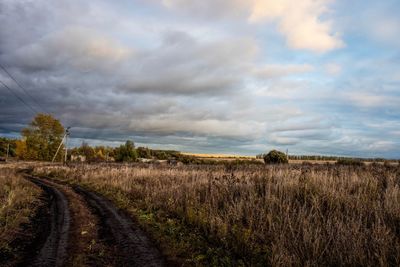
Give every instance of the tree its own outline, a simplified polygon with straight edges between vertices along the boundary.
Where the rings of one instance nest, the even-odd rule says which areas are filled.
[[[17,140],[4,137],[0,137],[0,157],[6,157],[7,155],[7,149],[8,151],[8,156],[11,157],[15,157],[16,153],[16,142]]]
[[[115,149],[115,160],[119,162],[129,162],[136,161],[137,157],[137,152],[134,146],[134,144],[133,142],[128,140],[129,141],[126,141],[125,145],[121,145],[121,146]]]
[[[56,152],[58,147],[62,140],[64,132],[64,128],[60,122],[52,116],[48,114],[38,113],[28,127],[23,129],[22,132],[23,142],[26,144],[20,143],[19,146],[19,152],[22,153],[21,158],[35,160],[41,160],[50,161],[53,157]],[[61,159],[63,153],[58,153],[58,159]]]
[[[268,153],[269,154],[264,155],[264,160],[265,164],[284,164],[288,163],[288,159],[285,153],[275,150],[273,150]]]
[[[94,149],[85,142],[82,142],[81,146],[78,149],[79,155],[81,155],[85,156],[86,161],[89,162],[93,161],[95,157],[95,153]]]
[[[139,147],[135,150],[137,150],[138,156],[138,157],[142,158],[146,158],[150,159],[151,157],[151,152],[149,148],[145,147]]]
[[[26,142],[23,140],[17,140],[16,143],[16,154],[19,159],[27,159],[29,158],[27,150]]]

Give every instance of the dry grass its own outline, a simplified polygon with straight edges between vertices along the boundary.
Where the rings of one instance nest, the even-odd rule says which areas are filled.
[[[237,159],[241,158],[244,159],[254,159],[257,157],[253,156],[247,156],[228,154],[211,154],[199,153],[181,152],[181,154],[185,155],[192,156],[200,158],[230,158]]]
[[[29,222],[31,216],[34,215],[41,191],[38,187],[27,181],[17,174],[15,168],[0,167],[0,254],[6,255],[12,253],[10,245],[15,238],[21,236],[23,225]]]
[[[284,166],[242,166],[234,169],[221,166],[180,167],[128,166],[83,166],[71,167],[38,167],[37,172],[64,177],[68,180],[80,183],[102,192],[113,192],[109,194],[115,200],[124,201],[136,209],[148,210],[152,211],[151,216],[165,216],[167,224],[173,218],[181,219],[187,228],[195,229],[205,237],[208,243],[220,248],[226,255],[222,262],[206,258],[210,255],[196,254],[192,258],[198,259],[197,264],[235,265],[306,266],[334,266],[338,265],[357,266],[400,266],[400,168],[374,165],[358,167],[354,166],[319,165],[309,166],[288,165]],[[162,242],[173,242],[167,239]]]

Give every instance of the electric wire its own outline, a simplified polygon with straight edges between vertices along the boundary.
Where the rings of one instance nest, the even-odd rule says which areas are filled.
[[[25,89],[7,69],[1,64],[0,63],[0,68],[17,84],[19,88],[21,88],[24,93],[43,111],[45,112],[43,113],[49,113],[29,92]]]
[[[22,98],[15,93],[12,89],[0,80],[0,83],[6,88],[18,99],[27,107],[32,111],[33,111],[34,115],[38,113],[36,109],[34,108],[29,104],[22,99],[24,98]]]

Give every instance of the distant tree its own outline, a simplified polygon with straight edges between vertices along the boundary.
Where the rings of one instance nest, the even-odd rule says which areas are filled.
[[[149,148],[145,147],[138,147],[137,149],[138,157],[141,158],[151,158],[151,152]]]
[[[264,155],[264,160],[265,164],[284,164],[288,163],[288,159],[285,153],[275,150],[273,150],[268,153],[269,154]]]
[[[52,116],[48,114],[38,113],[28,127],[22,130],[23,143],[19,143],[19,153],[22,153],[21,158],[27,159],[51,161],[62,139],[64,132],[64,128],[60,122]],[[62,153],[58,153],[59,160],[62,156]]]
[[[23,140],[17,140],[16,143],[16,156],[20,159],[27,159],[29,158],[27,149],[26,142]]]
[[[104,155],[102,150],[95,149],[95,156],[94,160],[97,161],[104,161],[106,159],[105,155]]]
[[[16,142],[17,140],[4,137],[0,137],[0,157],[6,157],[8,148],[9,148],[9,157],[15,157],[16,155]]]
[[[341,165],[358,166],[362,166],[365,165],[364,162],[359,159],[351,158],[341,158],[343,159],[338,159],[336,162],[336,164]]]
[[[166,152],[162,151],[158,153],[157,154],[157,159],[162,160],[167,160],[168,158],[168,154]]]
[[[125,145],[121,145],[121,146],[115,149],[114,154],[115,160],[118,162],[129,162],[136,161],[138,155],[133,142],[128,140],[129,141],[126,141]]]
[[[81,146],[78,149],[79,156],[80,155],[85,156],[86,160],[86,161],[91,162],[89,161],[94,161],[95,157],[96,154],[94,149],[85,142],[82,142]]]

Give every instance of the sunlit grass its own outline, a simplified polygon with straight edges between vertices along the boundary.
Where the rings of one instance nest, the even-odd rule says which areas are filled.
[[[277,166],[241,166],[237,168],[218,166],[183,167],[153,166],[96,166],[84,165],[73,167],[41,167],[36,171],[59,177],[88,186],[109,196],[121,206],[136,212],[140,220],[145,221],[157,229],[161,242],[171,242],[175,250],[169,253],[177,255],[185,254],[183,250],[194,253],[191,257],[198,264],[209,264],[215,261],[215,256],[189,246],[206,246],[203,242],[190,241],[172,231],[195,233],[205,238],[206,242],[219,250],[217,257],[229,265],[233,264],[286,266],[315,265],[322,266],[346,265],[353,266],[400,265],[400,171],[398,167],[378,166],[345,166],[329,165],[301,166],[297,165]],[[168,231],[172,232],[168,238],[162,238]]]

